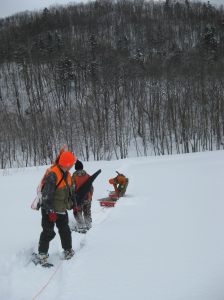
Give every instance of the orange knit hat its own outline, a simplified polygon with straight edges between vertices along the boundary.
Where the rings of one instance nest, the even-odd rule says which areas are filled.
[[[60,155],[59,162],[58,162],[60,166],[67,168],[68,167],[72,167],[76,161],[78,159],[71,153],[73,152],[67,151],[64,152]]]

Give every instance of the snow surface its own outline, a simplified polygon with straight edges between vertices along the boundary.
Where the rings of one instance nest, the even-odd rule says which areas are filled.
[[[95,192],[92,206],[93,228],[85,235],[72,232],[73,246],[77,254],[71,261],[61,261],[59,257],[62,251],[58,234],[50,245],[50,261],[55,263],[55,267],[50,269],[35,266],[29,261],[32,251],[36,251],[41,230],[40,221],[40,212],[31,211],[30,205],[35,195],[35,191],[46,167],[7,170],[0,172],[1,207],[0,230],[0,300],[24,300],[29,299],[56,300],[125,300],[224,300],[224,294],[224,203],[223,199],[224,151],[158,157],[142,157],[109,162],[105,161],[85,163],[85,168],[90,174],[100,168],[102,172],[95,182]],[[96,200],[107,195],[107,190],[111,188],[107,180],[115,175],[116,169],[129,177],[130,182],[126,197],[120,199],[115,208],[102,208]],[[70,223],[74,222],[70,211]]]

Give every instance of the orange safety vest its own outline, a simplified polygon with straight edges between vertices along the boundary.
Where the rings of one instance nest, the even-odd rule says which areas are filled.
[[[58,166],[54,164],[49,168],[46,171],[41,183],[41,191],[45,183],[45,180],[49,173],[53,172],[56,176],[56,181],[55,186],[56,184],[56,190],[54,196],[53,205],[53,209],[57,212],[64,212],[68,209],[71,209],[72,205],[72,203],[70,197],[71,196],[72,180],[71,175],[68,171],[66,179],[62,179],[63,174]]]
[[[89,179],[90,175],[86,173],[84,174],[86,175],[80,175],[82,176],[76,175],[74,172],[73,177],[73,179],[76,187],[76,191],[78,191],[79,188]],[[92,200],[92,194],[93,193],[89,192],[87,193],[87,197],[85,197],[89,200]]]
[[[55,173],[57,178],[56,183],[56,185],[58,185],[57,189],[61,189],[67,186],[65,180],[62,180],[61,182],[62,176],[62,174],[58,166],[56,165],[51,167],[50,166],[49,172],[53,172]],[[70,188],[72,184],[72,180],[70,172],[68,172],[66,179],[68,185]],[[58,186],[59,181],[60,183]]]
[[[127,179],[124,177],[126,176],[120,175],[116,176],[115,178],[111,178],[109,181],[109,183],[114,185],[115,184],[123,185],[127,183]]]
[[[127,182],[127,178],[123,175],[120,174],[114,178],[109,179],[109,183],[113,185],[114,188],[116,193],[119,194],[118,188],[117,185],[121,186],[126,184]]]

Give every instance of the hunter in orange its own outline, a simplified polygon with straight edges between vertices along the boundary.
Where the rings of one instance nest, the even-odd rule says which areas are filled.
[[[47,262],[48,256],[49,244],[56,234],[54,230],[55,225],[57,226],[61,241],[62,247],[64,250],[64,259],[70,259],[74,255],[74,251],[72,248],[72,237],[68,222],[68,215],[67,210],[72,209],[73,204],[71,200],[72,188],[72,178],[69,171],[76,161],[77,159],[72,152],[63,150],[57,158],[54,164],[47,170],[41,183],[41,209],[42,219],[41,224],[43,229],[40,235],[38,250],[38,254],[34,258],[43,266],[47,266],[52,265]]]
[[[117,195],[120,197],[124,196],[129,182],[129,179],[124,175],[116,171],[116,172],[118,175],[116,177],[109,179],[109,183],[112,184]]]

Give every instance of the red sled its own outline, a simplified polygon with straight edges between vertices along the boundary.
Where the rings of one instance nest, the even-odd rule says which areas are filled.
[[[116,203],[116,201],[112,200],[110,200],[112,199],[108,197],[108,198],[99,199],[98,201],[100,202],[100,206],[107,207],[114,207]]]
[[[118,194],[116,192],[112,191],[109,193],[109,198],[113,200],[118,200],[119,198]]]
[[[109,201],[100,201],[100,205],[104,207],[114,207],[115,206],[115,202]]]

